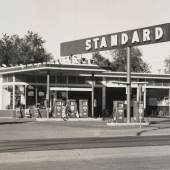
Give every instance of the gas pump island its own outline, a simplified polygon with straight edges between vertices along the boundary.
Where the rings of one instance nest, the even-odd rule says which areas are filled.
[[[158,43],[169,41],[170,41],[170,23],[166,23],[166,24],[157,25],[149,27],[141,28],[127,31],[109,34],[83,39],[61,43],[60,48],[61,57],[62,56],[68,56],[77,54],[90,53],[99,51],[110,50],[118,48],[127,48],[127,81],[123,83],[125,83],[127,87],[127,123],[130,123],[131,105],[131,63],[130,50],[132,46],[136,46],[143,45]],[[122,114],[122,108],[124,107],[123,103],[119,102],[117,102],[113,104],[113,108],[114,110],[114,105],[117,105],[118,113],[120,113],[118,117],[120,117],[117,119],[121,122],[123,120],[124,114]],[[138,108],[139,108],[138,112],[143,112],[143,108],[142,103],[140,103]],[[94,97],[92,100],[92,112],[94,112]]]

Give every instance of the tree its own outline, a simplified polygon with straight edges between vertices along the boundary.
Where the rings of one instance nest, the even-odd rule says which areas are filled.
[[[101,54],[97,52],[98,53],[93,53],[93,58],[95,62],[96,63],[101,66],[101,65],[106,66],[110,66],[111,64],[111,63],[108,59],[104,58]]]
[[[25,64],[42,62],[51,60],[52,58],[52,56],[48,53],[46,51],[44,47],[44,45],[45,41],[36,33],[31,32],[33,31],[28,31],[26,35],[22,38],[21,39],[18,35],[14,35],[10,36],[6,34],[3,34],[3,36],[1,40],[0,41],[0,64],[6,64],[7,66],[21,64]]]
[[[165,57],[164,64],[165,69],[164,70],[165,74],[170,74],[170,56],[166,58]]]
[[[100,61],[100,63],[102,63],[110,67],[111,70],[116,71],[120,71],[125,72],[127,69],[127,60],[126,49],[115,49],[117,50],[113,50],[110,52],[113,61],[109,61],[109,60],[104,58],[101,54],[97,53],[96,52],[93,56],[95,60]],[[130,53],[131,59],[131,71],[134,72],[150,72],[150,69],[148,64],[141,59],[142,55],[141,51],[137,48],[133,48],[135,47],[131,48],[131,55]]]

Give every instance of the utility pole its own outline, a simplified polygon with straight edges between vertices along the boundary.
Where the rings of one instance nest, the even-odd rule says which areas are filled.
[[[130,123],[131,107],[131,62],[130,51],[130,47],[127,47],[127,123]]]

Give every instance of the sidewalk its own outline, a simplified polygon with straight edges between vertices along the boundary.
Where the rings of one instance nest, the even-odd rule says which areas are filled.
[[[166,135],[170,135],[170,118],[148,118],[148,121],[152,123],[148,126],[142,126],[142,128],[139,126],[106,126],[107,121],[103,121],[100,119],[89,119],[78,121],[72,120],[66,121],[60,120],[48,120],[38,121],[27,119],[9,119],[5,118],[0,120],[0,142],[6,140],[27,140],[55,138],[65,138],[66,141],[68,137],[69,138],[82,138],[95,137],[99,138],[106,137],[112,137],[135,136]],[[170,155],[170,150],[169,146],[145,146],[143,147],[136,147],[108,148],[86,149],[62,150],[38,151],[22,152],[18,152],[0,153],[0,164],[5,163],[7,164],[12,163],[17,163],[21,164],[23,162],[35,162],[52,161],[83,160],[104,159],[108,158],[112,159],[117,158],[124,158],[128,156],[133,158],[138,157],[165,156]]]
[[[4,117],[0,117],[0,125],[5,124],[11,124],[22,123],[31,122],[37,120],[34,118],[18,118]]]
[[[62,119],[58,120],[53,120],[55,119],[37,121],[34,119],[27,118],[23,119],[15,119],[3,118],[5,119],[0,118],[0,136],[1,136],[0,140],[14,140],[35,139],[58,138],[75,138],[98,137],[110,137],[133,136],[139,136],[162,135],[170,135],[170,118],[146,118],[151,124],[147,126],[143,126],[137,125],[129,126],[131,125],[123,126],[108,126],[107,124],[108,120],[103,121],[102,119],[96,119],[92,118],[84,119],[69,119],[69,121],[63,121]]]
[[[4,119],[0,119],[0,140],[16,140],[33,139],[37,139],[60,138],[74,138],[103,137],[111,137],[134,136],[139,136],[162,135],[170,135],[170,118],[147,118],[151,123],[150,125],[141,127],[141,129],[139,125],[127,126],[108,126],[106,121],[101,120],[103,119],[79,119],[79,121],[73,119],[68,121],[58,120],[50,120],[36,121],[33,119]]]

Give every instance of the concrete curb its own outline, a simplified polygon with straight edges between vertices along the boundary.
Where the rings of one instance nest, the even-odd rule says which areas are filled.
[[[79,122],[84,121],[95,121],[100,122],[98,121],[103,121],[103,119],[101,118],[70,118],[66,121],[72,122],[70,121],[81,121]],[[57,121],[55,122],[59,121],[63,121],[61,122],[65,121],[61,118],[36,118],[36,121],[43,122],[48,121],[53,122]]]
[[[144,122],[140,123],[136,122],[128,123],[120,123],[108,122],[107,125],[110,126],[147,126],[151,124],[148,122]]]

